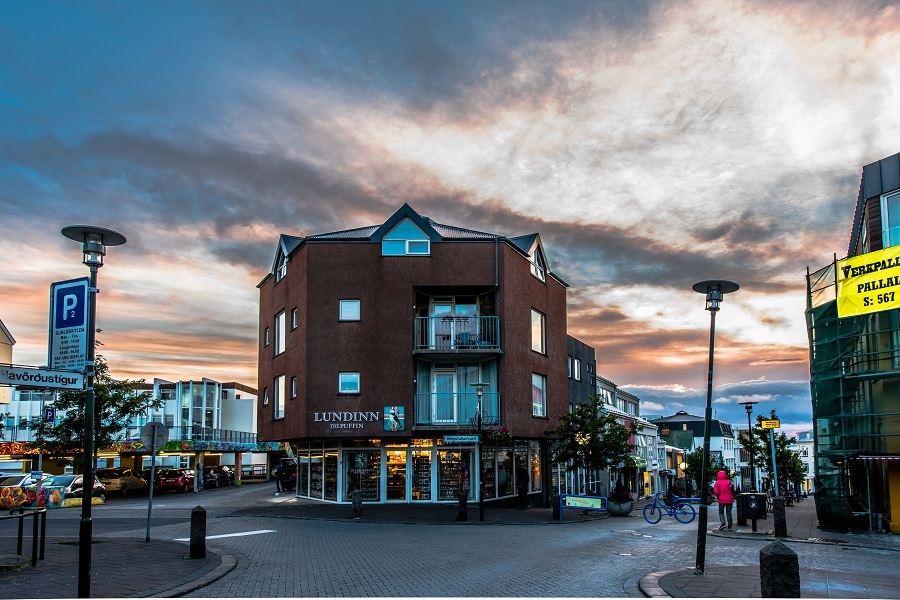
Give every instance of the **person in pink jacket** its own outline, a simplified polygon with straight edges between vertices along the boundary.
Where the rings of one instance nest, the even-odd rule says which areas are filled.
[[[734,500],[732,484],[727,474],[724,470],[717,473],[717,480],[714,485],[713,492],[717,499],[718,503],[718,510],[720,522],[720,530],[726,530],[726,514],[727,516],[727,529],[732,530],[733,521],[732,520],[732,507]]]

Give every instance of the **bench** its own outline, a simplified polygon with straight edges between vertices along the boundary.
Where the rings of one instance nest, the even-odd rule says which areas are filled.
[[[559,520],[563,522],[563,509],[577,509],[585,511],[607,512],[607,498],[600,496],[568,495],[564,494],[560,495],[559,516]]]

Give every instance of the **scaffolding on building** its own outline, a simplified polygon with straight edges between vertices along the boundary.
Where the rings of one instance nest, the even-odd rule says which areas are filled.
[[[900,531],[900,308],[858,316],[838,318],[835,291],[835,262],[818,271],[807,274],[807,321],[816,472],[815,497],[819,526],[824,529],[839,531]],[[894,499],[890,496],[893,476]]]

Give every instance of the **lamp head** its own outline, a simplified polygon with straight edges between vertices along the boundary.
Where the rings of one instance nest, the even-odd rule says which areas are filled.
[[[482,382],[477,382],[469,384],[476,389],[475,390],[479,398],[482,396],[486,387],[489,387],[490,384]]]
[[[723,299],[725,294],[739,290],[739,284],[726,280],[706,280],[694,284],[692,288],[695,292],[706,294],[706,310],[713,312],[717,312]]]
[[[61,231],[62,235],[72,240],[82,242],[83,256],[83,264],[93,268],[103,267],[103,258],[106,252],[106,246],[113,246],[125,244],[126,240],[123,235],[113,230],[97,226],[83,225],[65,226]]]

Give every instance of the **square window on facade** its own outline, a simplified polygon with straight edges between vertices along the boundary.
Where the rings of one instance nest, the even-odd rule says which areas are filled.
[[[531,309],[532,350],[544,354],[545,352],[545,315],[534,309]]]
[[[360,320],[360,300],[340,300],[339,313],[339,320],[344,321],[356,321]]]
[[[532,389],[533,415],[542,417],[547,416],[546,405],[546,376],[536,373],[532,373]]]
[[[357,372],[341,372],[339,375],[339,392],[347,394],[360,392],[360,374]]]

